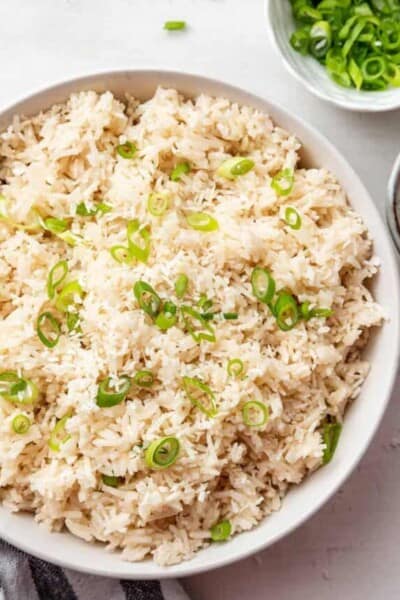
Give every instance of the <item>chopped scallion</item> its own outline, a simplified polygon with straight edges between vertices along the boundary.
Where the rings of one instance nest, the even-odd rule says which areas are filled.
[[[197,377],[189,377],[185,376],[183,379],[183,387],[186,394],[191,403],[198,408],[207,416],[211,418],[215,417],[218,411],[216,407],[215,396],[211,389]]]
[[[14,417],[12,421],[12,428],[15,433],[23,435],[27,433],[30,428],[31,424],[31,420],[27,416],[23,414],[19,414]]]
[[[178,439],[172,436],[168,436],[153,441],[147,448],[144,456],[146,465],[151,469],[158,470],[167,468],[173,465],[176,461],[178,457],[180,449],[180,444]]]
[[[255,400],[246,402],[243,406],[242,411],[243,420],[246,426],[254,428],[262,427],[267,423],[269,416],[269,411],[267,406],[261,402]]]

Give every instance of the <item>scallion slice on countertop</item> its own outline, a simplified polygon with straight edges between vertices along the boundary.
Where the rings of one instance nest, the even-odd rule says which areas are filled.
[[[332,459],[338,444],[339,439],[342,429],[342,425],[335,421],[333,421],[328,418],[323,425],[322,434],[322,438],[325,445],[322,461],[324,465],[328,464]]]
[[[267,406],[259,401],[253,400],[246,402],[243,406],[242,411],[243,421],[245,425],[249,427],[256,428],[264,426],[268,422],[269,416],[269,411]]]
[[[58,344],[61,334],[61,325],[58,319],[49,311],[45,311],[39,315],[37,320],[36,327],[37,334],[40,340],[46,347],[50,348],[54,348]]]
[[[215,396],[211,389],[202,381],[196,377],[191,377],[183,376],[183,388],[188,398],[192,404],[201,410],[204,414],[210,418],[216,417],[217,411]]]
[[[210,232],[215,231],[219,229],[219,225],[217,220],[209,214],[202,212],[194,212],[186,216],[187,224],[193,229],[204,232]]]
[[[274,176],[271,183],[271,186],[277,194],[279,196],[286,196],[290,194],[292,190],[294,183],[294,174],[292,169],[285,168]]]
[[[133,288],[134,294],[138,302],[141,309],[147,314],[154,319],[159,313],[161,308],[161,299],[151,285],[144,281],[139,280],[135,283]]]
[[[154,192],[149,195],[147,204],[147,208],[150,213],[154,216],[159,217],[163,216],[169,208],[170,198],[170,193],[166,191],[161,192]]]
[[[213,525],[210,530],[210,536],[213,542],[219,542],[226,541],[230,536],[232,531],[232,527],[230,521],[225,519]]]
[[[196,342],[201,342],[202,340],[212,342],[216,341],[215,331],[214,329],[203,316],[203,315],[194,309],[188,306],[182,306],[181,311],[185,324],[186,328]]]
[[[131,386],[131,379],[126,375],[124,375],[119,378],[115,379],[108,377],[99,383],[96,399],[96,402],[99,407],[113,407],[125,400]]]
[[[253,269],[251,276],[251,281],[252,291],[254,295],[257,299],[265,304],[269,304],[272,300],[274,296],[276,287],[275,281],[267,269],[258,266]]]
[[[185,295],[188,287],[189,280],[187,276],[183,273],[182,273],[180,274],[179,274],[176,280],[174,288],[175,290],[176,295],[178,299],[182,299]]]
[[[302,224],[302,220],[298,212],[295,208],[291,207],[286,207],[284,214],[284,218],[285,222],[288,226],[294,230],[298,230],[300,229]]]
[[[178,457],[180,449],[180,441],[175,437],[171,436],[167,436],[160,439],[155,440],[146,448],[144,456],[146,465],[151,469],[156,470],[164,469],[172,466],[176,461]]]
[[[12,430],[16,433],[22,435],[26,434],[30,428],[31,424],[31,421],[28,416],[27,416],[23,414],[18,414],[13,418],[12,423]]]
[[[68,264],[66,260],[61,260],[54,265],[51,269],[48,275],[47,282],[47,292],[49,299],[53,299],[56,293],[58,287],[62,284],[66,277],[68,272]]]
[[[154,384],[154,377],[153,373],[149,370],[143,369],[145,370],[139,370],[135,375],[133,379],[134,383],[140,387],[149,388]]]
[[[67,414],[59,420],[57,422],[55,426],[50,435],[48,443],[49,448],[53,451],[56,452],[60,451],[62,445],[63,445],[72,438],[65,430],[65,426],[71,415]]]
[[[36,403],[39,395],[39,391],[37,385],[29,379],[22,378],[14,371],[5,371],[0,374],[0,396],[9,401],[15,404],[26,405],[31,405]]]
[[[176,182],[180,181],[180,180],[182,176],[187,174],[191,171],[191,167],[189,162],[185,161],[180,163],[179,163],[175,166],[170,175],[171,182],[172,181]]]
[[[134,142],[128,141],[126,141],[126,142],[117,146],[116,150],[119,156],[123,158],[124,159],[133,159],[137,151],[137,148]]]
[[[224,178],[233,180],[238,177],[246,174],[254,168],[255,164],[253,160],[249,158],[245,157],[237,156],[239,157],[232,157],[226,160],[218,167],[217,171],[217,175]]]
[[[172,31],[183,30],[186,28],[186,22],[182,20],[169,20],[164,23],[164,29],[168,31]]]
[[[242,360],[238,358],[233,358],[228,361],[227,367],[227,371],[229,376],[238,378],[239,377],[244,374],[244,364]]]

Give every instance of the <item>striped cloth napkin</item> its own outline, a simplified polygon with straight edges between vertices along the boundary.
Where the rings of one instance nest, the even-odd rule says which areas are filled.
[[[176,580],[154,581],[140,581],[118,580],[83,574],[68,569],[64,569],[23,553],[4,542],[0,542],[0,600],[190,600]]]

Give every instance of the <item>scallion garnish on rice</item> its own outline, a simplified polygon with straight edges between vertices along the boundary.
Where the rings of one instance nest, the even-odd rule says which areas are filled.
[[[58,344],[61,334],[61,325],[58,319],[49,311],[45,311],[39,315],[37,320],[36,327],[37,334],[40,340],[46,347],[50,348],[54,348]]]
[[[252,291],[255,297],[260,301],[268,305],[272,300],[274,296],[276,286],[275,281],[267,269],[260,267],[255,267],[252,272],[251,277],[251,281]]]
[[[302,224],[302,220],[298,212],[295,208],[291,207],[286,207],[284,214],[284,219],[286,224],[294,230],[298,230],[300,229]]]
[[[160,217],[165,214],[169,207],[170,200],[170,196],[169,192],[166,191],[162,192],[154,192],[149,195],[147,205],[148,210],[153,216]]]
[[[337,447],[339,439],[342,429],[342,425],[334,420],[327,419],[323,425],[322,434],[322,439],[325,445],[322,461],[324,465],[328,464],[332,459]]]
[[[121,482],[121,478],[116,476],[104,474],[101,474],[101,479],[104,485],[115,488],[119,486]]]
[[[53,299],[56,293],[58,287],[62,284],[66,277],[68,273],[68,264],[66,260],[61,260],[54,265],[51,269],[48,275],[47,282],[47,292],[49,299]]]
[[[158,314],[160,310],[162,304],[161,299],[151,285],[144,281],[139,280],[135,283],[133,288],[134,294],[136,298],[141,309],[147,314],[154,319]]]
[[[137,147],[136,147],[135,143],[134,143],[130,141],[126,141],[126,142],[117,146],[116,150],[119,156],[125,159],[132,159],[135,155],[137,151]]]
[[[139,370],[135,375],[133,379],[134,382],[137,386],[147,388],[151,388],[154,383],[154,377],[153,373],[149,370]]]
[[[193,405],[199,409],[207,416],[211,418],[215,417],[218,411],[216,405],[215,395],[207,385],[197,377],[191,377],[183,376],[183,388],[187,397]]]
[[[233,358],[228,361],[227,366],[227,371],[229,376],[234,377],[240,377],[244,372],[244,364],[242,360],[238,358]]]
[[[181,306],[181,312],[184,320],[185,326],[188,331],[196,342],[207,341],[212,342],[216,342],[215,330],[207,321],[203,316],[203,315],[191,307],[187,306]]]
[[[217,523],[211,527],[210,532],[210,536],[213,542],[219,542],[226,541],[230,537],[232,530],[231,524],[229,520],[224,520]]]
[[[191,171],[191,167],[189,162],[185,161],[180,163],[179,163],[175,166],[170,175],[171,182],[172,181],[176,182],[180,181],[180,180],[182,176],[187,174]]]
[[[217,175],[224,178],[233,180],[238,177],[246,174],[254,168],[255,164],[253,160],[248,157],[232,157],[226,160],[218,167],[217,171]]]
[[[246,402],[243,406],[242,411],[243,421],[246,426],[254,428],[260,427],[264,426],[267,422],[269,418],[269,411],[267,406],[259,401],[253,400]]]
[[[294,183],[294,174],[292,169],[285,168],[274,176],[271,183],[271,186],[277,194],[279,196],[286,196],[290,194],[292,190]]]
[[[178,457],[180,449],[180,441],[175,437],[171,436],[167,436],[160,439],[155,440],[146,448],[144,456],[146,465],[151,469],[158,470],[164,469],[172,466],[176,461]]]
[[[0,396],[8,401],[18,405],[31,405],[36,403],[39,395],[39,391],[37,385],[29,379],[22,378],[14,371],[5,371],[0,374]]]
[[[197,212],[186,215],[186,220],[189,226],[193,229],[204,232],[210,232],[215,231],[219,229],[219,225],[217,220],[209,214],[202,212]]]
[[[178,299],[182,299],[185,295],[188,287],[189,280],[187,276],[183,273],[182,273],[180,274],[179,274],[176,280],[174,288],[175,290],[176,295]]]
[[[166,301],[163,305],[161,310],[155,319],[155,323],[157,327],[163,331],[165,331],[169,329],[176,324],[177,318],[177,308],[175,304],[170,301]]]
[[[31,421],[28,416],[27,416],[23,414],[18,414],[13,418],[12,423],[12,430],[16,433],[22,435],[26,434],[30,428],[31,424]]]
[[[116,406],[126,399],[126,398],[131,386],[131,379],[126,375],[124,375],[117,379],[108,377],[99,383],[96,399],[96,403],[99,407],[106,408]]]
[[[52,431],[49,438],[48,445],[51,450],[57,453],[65,443],[71,439],[71,436],[65,430],[65,426],[71,415],[67,414],[58,421]]]
[[[81,303],[85,294],[84,290],[80,284],[77,280],[73,280],[65,285],[58,295],[55,301],[55,307],[61,312],[66,312],[71,310],[71,307]]]

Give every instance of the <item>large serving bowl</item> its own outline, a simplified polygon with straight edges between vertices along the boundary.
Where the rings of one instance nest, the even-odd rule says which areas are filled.
[[[31,515],[13,514],[0,507],[0,536],[21,549],[47,560],[70,568],[96,574],[122,578],[145,579],[184,576],[209,570],[243,558],[272,544],[301,524],[326,502],[350,474],[366,450],[379,424],[389,399],[396,371],[399,352],[399,317],[400,313],[399,284],[396,264],[388,234],[368,193],[356,174],[336,149],[311,126],[268,101],[221,82],[189,74],[160,71],[124,71],[104,73],[85,77],[50,87],[19,102],[0,114],[0,130],[4,129],[16,114],[32,115],[58,102],[64,101],[71,92],[94,89],[99,92],[109,90],[121,98],[128,92],[143,100],[152,96],[157,86],[173,86],[189,97],[203,92],[250,105],[270,114],[276,123],[298,136],[304,145],[302,160],[304,166],[324,166],[335,173],[347,192],[351,203],[362,216],[373,237],[376,251],[383,263],[380,272],[373,282],[373,290],[376,298],[385,308],[389,320],[372,336],[365,355],[371,363],[371,372],[362,388],[361,395],[348,410],[341,439],[333,461],[289,492],[280,511],[267,518],[251,531],[238,535],[226,543],[212,545],[197,554],[192,560],[170,567],[161,567],[151,561],[135,563],[124,562],[117,553],[108,553],[102,545],[86,543],[68,533],[50,533],[36,523]]]

